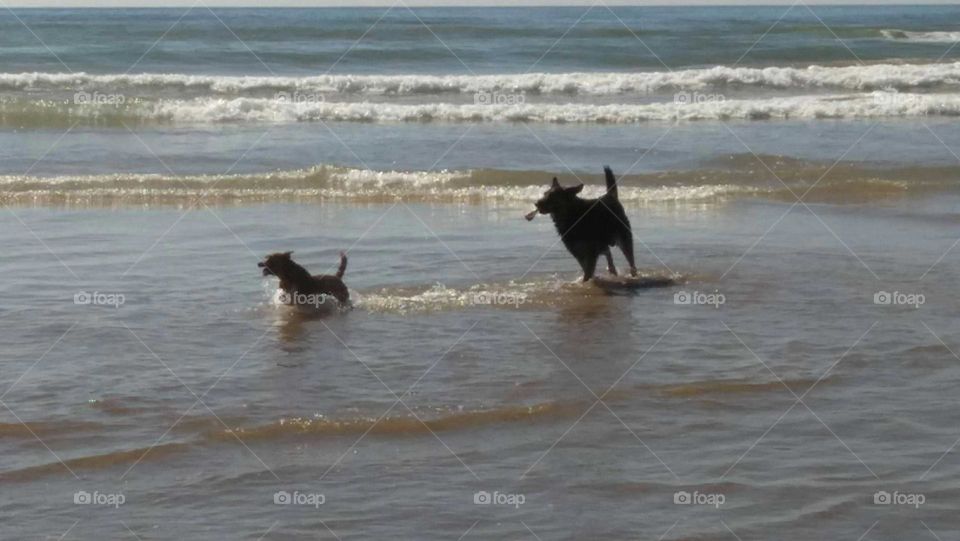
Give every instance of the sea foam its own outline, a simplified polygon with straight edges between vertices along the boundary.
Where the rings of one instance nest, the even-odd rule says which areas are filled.
[[[301,77],[196,75],[170,73],[164,74],[14,73],[0,74],[0,89],[13,90],[115,91],[148,96],[164,92],[192,92],[202,95],[250,96],[277,93],[315,93],[346,95],[390,95],[471,94],[482,91],[528,92],[533,94],[590,95],[646,94],[681,89],[699,89],[732,86],[750,86],[785,89],[796,88],[829,88],[851,90],[871,90],[893,88],[901,90],[960,85],[960,62],[921,64],[880,63],[867,65],[835,66],[812,65],[804,67],[789,66],[745,67],[718,66],[706,68],[640,72],[596,72],[460,75],[401,74],[397,75],[328,75]],[[960,32],[914,32],[884,31],[890,36],[902,35],[903,40],[956,42]]]

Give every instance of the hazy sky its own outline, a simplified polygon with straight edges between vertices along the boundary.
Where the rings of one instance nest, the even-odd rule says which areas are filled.
[[[191,6],[198,0],[0,0],[0,7],[116,7]],[[394,4],[396,0],[253,0],[201,0],[199,5],[216,6],[253,6],[262,7],[285,6],[334,6],[345,7],[378,6],[386,7]],[[406,0],[406,4],[412,6],[473,6],[496,5],[563,5],[586,6],[591,4],[592,0]],[[678,1],[662,0],[647,1],[639,0],[604,0],[607,5],[735,5],[752,4],[789,6],[794,0],[682,0]],[[803,3],[812,5],[849,4],[958,4],[960,0],[926,0],[922,2],[908,2],[900,0],[807,0]]]

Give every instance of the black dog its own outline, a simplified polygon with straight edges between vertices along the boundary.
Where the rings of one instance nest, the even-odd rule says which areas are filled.
[[[604,167],[607,193],[598,199],[583,199],[577,196],[583,188],[583,184],[567,188],[562,187],[555,176],[551,186],[535,204],[537,209],[525,215],[527,220],[532,220],[537,213],[550,214],[565,246],[582,266],[584,283],[593,277],[597,261],[601,254],[606,255],[609,273],[617,275],[609,246],[618,246],[628,261],[631,275],[635,277],[637,273],[634,260],[632,231],[624,210],[618,199],[616,180],[610,167]]]
[[[345,305],[349,300],[349,290],[342,280],[347,264],[347,258],[344,253],[340,253],[340,265],[335,275],[319,275],[313,276],[304,268],[291,259],[292,252],[288,252],[269,254],[264,261],[258,263],[264,276],[274,275],[278,277],[280,281],[279,287],[285,292],[289,304],[314,303],[318,301],[303,301],[299,299],[315,299],[320,295],[329,295],[334,297],[341,305]]]

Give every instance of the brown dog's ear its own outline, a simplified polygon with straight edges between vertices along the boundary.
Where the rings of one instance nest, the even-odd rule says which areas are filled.
[[[557,177],[553,177],[551,186],[554,188],[558,188],[559,189],[561,187],[558,181]]]
[[[293,251],[286,251],[288,252],[283,252],[283,254],[282,255],[287,258],[291,258],[290,257],[293,253]]]
[[[565,189],[567,192],[574,195],[580,193],[584,186],[582,183],[578,185],[571,187]]]

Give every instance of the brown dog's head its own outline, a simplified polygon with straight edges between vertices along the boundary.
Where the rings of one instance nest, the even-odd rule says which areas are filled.
[[[264,261],[258,263],[258,267],[263,268],[262,272],[263,276],[280,275],[285,274],[286,269],[292,264],[296,264],[291,260],[292,251],[287,251],[289,252],[274,253],[267,256]]]
[[[545,191],[543,197],[535,202],[536,212],[543,214],[552,214],[567,208],[578,199],[577,195],[583,190],[583,184],[565,188],[560,185],[557,178],[555,176],[549,189]],[[529,221],[536,215],[533,211],[526,216]]]

